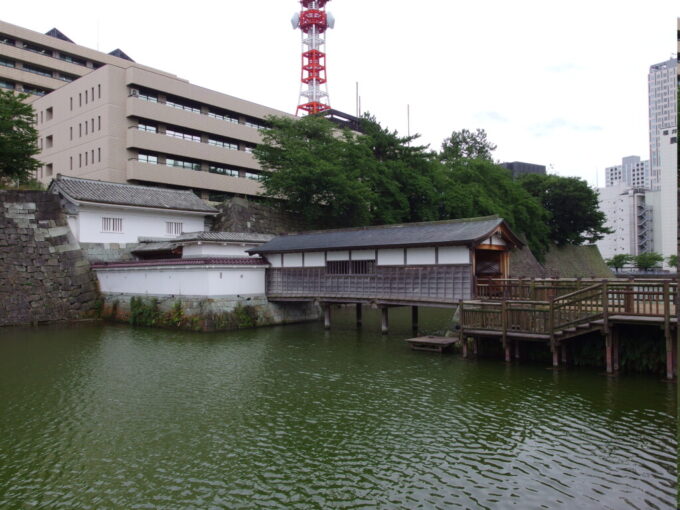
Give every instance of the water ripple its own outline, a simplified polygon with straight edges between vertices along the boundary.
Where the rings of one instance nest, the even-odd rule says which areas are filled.
[[[408,351],[399,337],[384,337],[347,329],[325,334],[314,324],[225,335],[198,335],[107,327],[52,329],[47,337],[32,329],[0,340],[0,507],[177,509],[192,508],[442,508],[675,508],[676,453],[674,388],[653,378],[625,376],[613,381],[597,373],[576,370],[555,372],[531,365],[506,366],[498,361],[464,361],[452,356],[430,356]]]

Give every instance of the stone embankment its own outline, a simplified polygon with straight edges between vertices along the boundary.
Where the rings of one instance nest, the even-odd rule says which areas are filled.
[[[98,291],[96,279],[76,240],[71,233],[57,196],[39,191],[0,191],[0,326],[27,324],[82,319],[95,315],[98,299]]]

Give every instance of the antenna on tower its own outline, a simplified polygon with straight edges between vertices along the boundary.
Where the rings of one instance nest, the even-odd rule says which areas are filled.
[[[302,7],[301,13],[295,13],[291,21],[294,29],[300,29],[302,33],[302,57],[300,94],[296,114],[303,112],[314,114],[330,109],[327,86],[325,58],[326,54],[320,49],[325,47],[325,33],[328,28],[334,28],[335,21],[331,13],[325,11],[325,5],[329,0],[300,0]]]

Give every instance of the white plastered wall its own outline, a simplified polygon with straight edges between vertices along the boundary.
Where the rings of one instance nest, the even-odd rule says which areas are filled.
[[[250,257],[245,251],[256,246],[252,244],[244,245],[226,245],[210,243],[204,244],[195,243],[183,246],[183,258],[219,257]]]
[[[170,296],[242,296],[263,295],[265,291],[265,267],[224,266],[204,267],[182,266],[116,268],[96,269],[101,291],[108,294],[124,294]]]
[[[137,243],[139,237],[166,237],[170,239],[178,236],[166,234],[166,222],[182,222],[182,231],[187,232],[204,231],[205,226],[204,215],[183,213],[178,211],[169,211],[147,210],[140,208],[108,207],[81,206],[79,212],[79,233],[74,232],[80,242],[105,243]],[[122,218],[122,232],[102,232],[102,217],[113,218]]]

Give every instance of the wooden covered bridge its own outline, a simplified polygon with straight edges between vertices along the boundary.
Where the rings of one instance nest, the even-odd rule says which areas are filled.
[[[381,309],[381,325],[383,333],[388,331],[388,309],[395,306],[411,306],[414,330],[418,323],[418,307],[445,307],[460,310],[460,338],[465,349],[469,338],[497,338],[502,343],[507,361],[519,355],[519,341],[545,342],[551,347],[555,367],[566,359],[566,345],[569,339],[597,330],[606,336],[607,371],[618,370],[618,333],[624,324],[640,324],[662,328],[666,338],[667,376],[673,377],[676,370],[677,349],[673,334],[677,327],[677,283],[671,282],[605,280],[526,280],[509,278],[509,251],[523,245],[500,217],[486,217],[469,219],[309,232],[280,236],[248,252],[265,257],[270,264],[266,278],[266,293],[270,301],[317,302],[323,307],[325,327],[330,327],[332,304],[356,304],[357,324],[362,321],[362,305]]]

